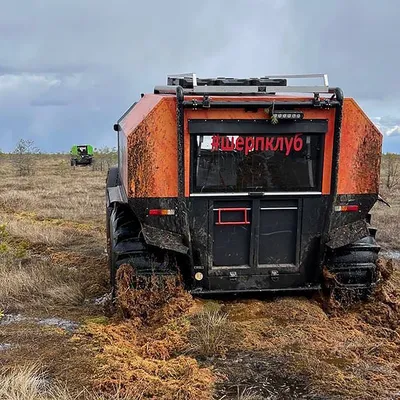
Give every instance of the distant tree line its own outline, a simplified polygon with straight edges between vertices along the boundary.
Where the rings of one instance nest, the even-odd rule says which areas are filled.
[[[25,176],[34,175],[36,163],[38,162],[38,156],[44,154],[35,145],[34,140],[20,139],[12,152],[7,154],[0,149],[0,159],[9,158],[18,176]],[[390,153],[382,154],[382,179],[384,185],[388,190],[400,187],[400,154]],[[94,157],[93,170],[107,171],[112,166],[118,164],[118,157],[117,148],[105,146],[100,148],[94,148]],[[66,153],[56,153],[61,155]]]
[[[94,148],[94,152],[93,156],[94,162],[93,166],[95,170],[106,171],[112,166],[116,165],[118,162],[118,157],[117,148],[105,146],[101,148]]]
[[[42,152],[35,144],[33,140],[25,139],[20,139],[12,152],[5,154],[0,148],[0,159],[8,159],[14,168],[18,176],[27,176],[34,175],[39,156],[50,155]],[[106,171],[112,166],[117,164],[118,160],[117,148],[105,146],[98,148],[94,148],[94,152],[93,157],[94,157],[93,170]],[[68,152],[59,152],[54,155],[67,156]],[[69,160],[65,160],[69,165]]]
[[[20,139],[12,152],[7,154],[0,150],[0,159],[9,159],[14,168],[18,176],[24,176],[33,175],[35,172],[35,165],[37,161],[38,157],[41,153],[39,149],[35,145],[33,140]]]
[[[400,155],[393,153],[385,153],[382,158],[382,164],[384,173],[383,177],[385,186],[388,189],[393,189],[400,186]]]

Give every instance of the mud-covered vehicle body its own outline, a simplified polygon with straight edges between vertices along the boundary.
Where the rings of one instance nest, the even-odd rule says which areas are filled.
[[[382,135],[353,99],[344,97],[341,89],[328,87],[326,74],[322,76],[324,84],[312,86],[288,86],[288,77],[271,77],[252,79],[197,79],[195,75],[168,77],[168,85],[155,87],[154,93],[144,95],[113,125],[118,137],[118,166],[109,170],[107,182],[107,231],[111,277],[113,284],[118,266],[129,262],[138,274],[168,274],[177,265],[191,293],[229,293],[271,291],[311,290],[320,288],[324,267],[335,275],[337,283],[345,288],[360,289],[370,288],[376,280],[375,265],[379,248],[375,240],[375,230],[370,224],[370,211],[378,198]]]
[[[71,166],[82,165],[91,165],[93,161],[93,148],[91,145],[86,144],[86,145],[73,145],[70,151],[71,158],[70,160]]]

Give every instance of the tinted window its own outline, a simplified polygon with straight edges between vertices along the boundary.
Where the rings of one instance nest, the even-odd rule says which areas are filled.
[[[194,192],[240,192],[263,191],[267,192],[276,191],[321,191],[321,185],[323,134],[290,134],[288,135],[238,136],[224,135],[198,135],[192,137],[192,163],[193,167],[192,174]]]

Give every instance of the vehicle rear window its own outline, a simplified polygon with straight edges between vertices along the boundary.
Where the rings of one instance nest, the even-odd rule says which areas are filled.
[[[192,192],[197,193],[206,192],[252,192],[321,191],[323,148],[324,134],[308,134],[296,133],[298,134],[248,136],[211,134],[192,136]]]

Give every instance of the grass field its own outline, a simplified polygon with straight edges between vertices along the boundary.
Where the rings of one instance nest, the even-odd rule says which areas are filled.
[[[0,400],[101,399],[236,399],[247,400],[272,399],[400,399],[400,266],[394,262],[394,272],[378,289],[376,297],[369,302],[326,312],[318,296],[227,300],[198,300],[181,291],[160,309],[152,310],[150,322],[145,323],[138,318],[125,319],[109,313],[107,299],[109,291],[106,254],[104,189],[106,172],[83,168],[70,168],[68,157],[41,155],[33,176],[20,177],[4,155],[0,159]],[[373,211],[373,223],[378,229],[377,238],[386,251],[400,250],[398,219],[400,215],[400,189],[386,190],[382,184],[382,195],[393,207],[377,204]]]
[[[385,182],[387,178],[388,160],[387,156],[384,156],[382,161],[381,182],[381,187],[380,191],[383,198],[388,201],[391,207],[388,207],[382,203],[378,203],[373,207],[372,212],[373,217],[372,224],[378,227],[377,238],[384,250],[393,250],[400,251],[400,226],[399,222],[400,216],[400,167],[399,167],[397,175],[397,185],[389,190],[386,186]],[[400,164],[400,154],[396,157],[400,166]]]

